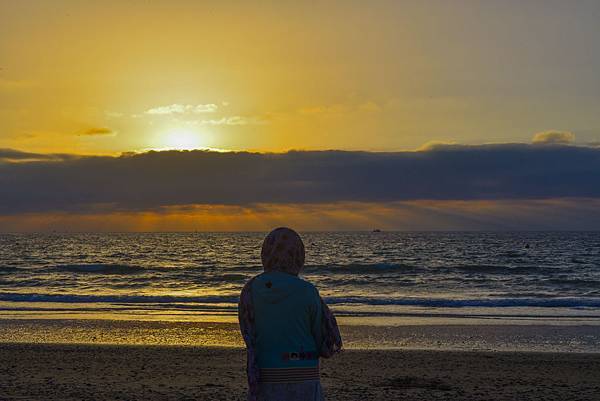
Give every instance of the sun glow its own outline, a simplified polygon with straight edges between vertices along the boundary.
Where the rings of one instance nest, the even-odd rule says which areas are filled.
[[[185,130],[180,129],[176,130],[172,130],[163,136],[162,143],[163,148],[177,150],[187,150],[200,149],[205,147],[201,142],[201,136],[196,132],[189,130]]]

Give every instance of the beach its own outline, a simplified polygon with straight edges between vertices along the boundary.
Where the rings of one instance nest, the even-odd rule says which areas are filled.
[[[357,400],[542,400],[600,400],[600,356],[598,342],[599,326],[429,325],[387,326],[341,325],[347,348],[342,354],[322,362],[322,381],[328,401]],[[244,351],[236,323],[90,320],[54,320],[2,319],[0,323],[0,400],[244,400],[246,384]]]
[[[244,349],[237,348],[178,346],[39,344],[3,344],[0,349],[0,400],[245,400]],[[348,350],[334,359],[322,361],[322,381],[328,401],[355,400],[509,400],[587,400],[600,399],[600,354],[539,353],[517,352],[474,352],[399,350]]]
[[[503,233],[435,233],[371,232],[313,233],[303,236],[310,247],[303,277],[313,283],[337,316],[346,351],[341,355],[322,362],[322,381],[328,401],[345,400],[600,400],[600,274],[598,270],[598,236],[594,233],[515,232]],[[0,236],[0,400],[245,400],[246,385],[244,348],[237,321],[237,304],[242,284],[262,271],[258,251],[263,233],[239,233],[41,234]]]
[[[600,0],[429,0],[364,1],[0,0],[0,401],[245,401],[329,401],[600,400],[600,13]],[[260,379],[262,395],[254,397]]]

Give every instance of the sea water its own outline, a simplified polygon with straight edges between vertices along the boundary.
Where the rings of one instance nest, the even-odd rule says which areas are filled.
[[[437,323],[450,324],[505,324],[600,325],[600,232],[307,232],[302,234],[307,254],[303,278],[314,283],[323,297],[344,323],[378,325]],[[260,249],[265,233],[96,233],[0,234],[0,318],[104,318],[128,320],[235,321],[239,291],[248,279],[261,272]]]

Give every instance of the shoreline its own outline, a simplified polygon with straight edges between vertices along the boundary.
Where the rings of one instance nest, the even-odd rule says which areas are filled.
[[[0,399],[55,400],[134,400],[245,400],[246,381],[245,372],[245,351],[239,348],[167,345],[122,345],[28,344],[23,343],[0,345]],[[533,400],[597,399],[600,389],[600,354],[517,352],[382,350],[348,350],[333,358],[321,362],[321,379],[328,401],[357,400],[445,400],[450,399],[481,400],[510,399]]]
[[[340,324],[340,328],[346,349],[367,350],[423,350],[458,351],[533,352],[585,353],[600,354],[600,325],[471,325],[433,324],[397,326],[351,325]],[[237,323],[217,322],[145,321],[89,319],[49,319],[0,319],[0,344],[18,343],[57,344],[158,345],[244,348]]]

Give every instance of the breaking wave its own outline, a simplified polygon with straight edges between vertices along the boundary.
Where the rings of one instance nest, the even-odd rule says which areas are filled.
[[[567,308],[600,307],[600,298],[493,298],[471,299],[433,298],[410,297],[325,297],[325,301],[331,305],[353,304],[411,306],[446,308],[476,307],[487,308],[521,307],[558,308]],[[53,294],[23,293],[0,293],[0,301],[25,302],[93,303],[138,304],[188,304],[192,303],[203,304],[231,304],[239,302],[237,295],[178,296],[126,295],[75,295]]]

